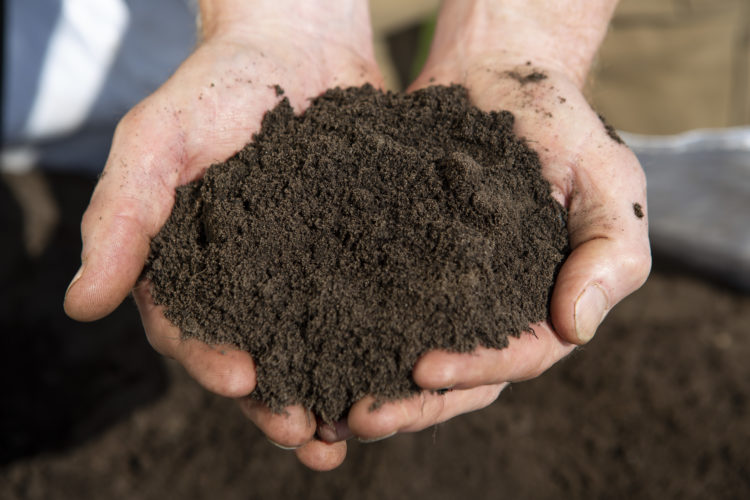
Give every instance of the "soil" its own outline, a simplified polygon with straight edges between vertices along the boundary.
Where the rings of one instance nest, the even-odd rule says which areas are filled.
[[[610,124],[603,115],[599,113],[598,116],[603,125],[608,136],[614,141],[619,144],[625,145],[624,140],[620,137],[615,128],[615,127]]]
[[[179,189],[171,217],[154,241],[144,276],[151,281],[155,303],[166,305],[165,315],[187,336],[208,342],[232,344],[250,352],[257,365],[258,383],[253,395],[276,410],[299,403],[329,423],[343,417],[352,404],[367,394],[383,400],[407,396],[419,390],[409,376],[416,361],[426,350],[439,349],[468,352],[480,345],[498,349],[548,317],[549,296],[558,269],[568,251],[565,209],[552,198],[536,153],[512,133],[513,115],[507,112],[484,113],[470,104],[465,88],[435,86],[409,94],[384,93],[371,87],[330,90],[315,100],[301,116],[295,116],[286,98],[265,116],[261,129],[244,149],[225,163],[212,166],[201,180]]]
[[[511,385],[492,406],[417,434],[404,434],[368,446],[351,440],[346,462],[332,473],[313,473],[297,463],[292,453],[273,448],[232,402],[204,391],[176,363],[159,357],[147,344],[134,304],[128,300],[111,317],[86,325],[65,318],[60,299],[80,260],[80,217],[93,189],[93,180],[55,174],[49,179],[63,214],[50,248],[39,258],[31,260],[23,252],[19,209],[0,184],[1,253],[0,350],[3,391],[0,442],[0,498],[12,500],[103,498],[114,499],[318,499],[497,498],[499,491],[519,500],[554,498],[663,499],[750,498],[750,363],[750,296],[701,279],[658,259],[647,284],[612,310],[592,342],[535,380]]]
[[[644,216],[644,214],[642,206],[638,203],[634,203],[633,206],[634,215],[639,219],[642,219]]]
[[[509,77],[515,80],[523,86],[530,83],[536,83],[540,81],[544,80],[548,78],[546,74],[542,72],[537,71],[533,71],[523,76],[519,71],[507,71],[506,74]]]

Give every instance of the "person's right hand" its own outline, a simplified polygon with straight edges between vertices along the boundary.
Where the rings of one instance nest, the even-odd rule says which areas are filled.
[[[66,292],[65,309],[70,318],[88,322],[110,314],[132,290],[150,343],[157,351],[180,362],[192,377],[209,390],[227,397],[237,398],[245,414],[277,445],[296,449],[301,462],[315,469],[329,469],[339,464],[345,456],[346,443],[327,444],[313,438],[316,428],[316,418],[300,407],[289,408],[286,414],[276,414],[247,396],[255,388],[255,369],[250,356],[229,346],[210,346],[195,340],[183,340],[179,330],[163,317],[162,307],[153,304],[147,282],[135,287],[148,254],[150,242],[168,218],[173,205],[176,187],[198,179],[212,163],[223,161],[244,146],[259,128],[263,114],[280,100],[273,85],[280,85],[297,112],[307,107],[308,101],[332,86],[358,86],[368,82],[380,88],[382,79],[374,59],[367,3],[361,0],[341,0],[332,5],[328,2],[280,0],[247,2],[243,0],[202,0],[204,41],[159,90],[132,109],[117,126],[110,154],[82,222],[82,266]]]

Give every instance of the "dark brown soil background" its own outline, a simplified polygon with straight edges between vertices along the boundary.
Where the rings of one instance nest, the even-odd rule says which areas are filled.
[[[443,349],[466,352],[478,347],[502,348],[532,325],[548,318],[549,295],[568,246],[565,210],[552,197],[535,152],[513,134],[513,114],[506,112],[485,113],[470,104],[465,88],[434,86],[409,94],[382,92],[368,85],[359,88],[333,89],[314,100],[302,115],[295,116],[286,98],[264,117],[262,128],[247,147],[226,162],[212,166],[203,178],[179,189],[171,217],[154,240],[144,276],[150,280],[155,303],[166,305],[165,314],[186,336],[212,343],[229,343],[249,352],[256,363],[258,379],[253,395],[277,411],[299,403],[329,423],[341,419],[352,404],[368,394],[384,400],[405,397],[418,390],[409,375],[419,356],[428,350]]]
[[[64,318],[60,301],[71,274],[78,266],[80,217],[92,190],[94,181],[56,175],[50,180],[64,215],[51,247],[38,260],[28,260],[20,247],[20,211],[0,183],[0,227],[2,231],[0,344],[3,396],[0,411],[0,496],[4,499],[195,499],[300,498],[327,499],[496,498],[501,494],[520,499],[573,498],[747,498],[750,494],[750,419],[747,412],[750,387],[750,298],[658,262],[646,286],[613,310],[591,344],[535,380],[510,386],[491,407],[415,435],[405,435],[368,445],[351,442],[347,462],[333,473],[308,472],[291,453],[274,448],[231,402],[203,391],[176,364],[161,359],[147,345],[132,302],[125,303],[111,318],[87,326]]]

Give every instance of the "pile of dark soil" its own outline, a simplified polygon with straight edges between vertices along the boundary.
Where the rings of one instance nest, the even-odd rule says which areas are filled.
[[[300,403],[328,422],[342,417],[353,402],[370,393],[381,399],[404,397],[418,389],[409,375],[420,354],[436,348],[467,352],[478,346],[505,348],[509,336],[517,336],[548,316],[549,293],[568,246],[565,209],[550,197],[550,185],[543,179],[537,154],[512,133],[513,117],[509,112],[485,113],[470,104],[465,88],[433,87],[407,95],[382,92],[366,87],[330,90],[315,100],[301,116],[295,116],[286,98],[264,118],[261,130],[244,149],[224,163],[212,166],[201,180],[178,189],[172,216],[154,240],[144,276],[152,282],[155,303],[166,305],[166,315],[185,335],[211,343],[230,343],[250,352],[257,364],[258,380],[255,396],[277,410]]]
[[[654,272],[643,288],[612,309],[592,342],[533,381],[510,385],[495,404],[420,433],[404,434],[371,445],[349,440],[347,459],[339,469],[322,475],[303,468],[292,453],[269,446],[264,435],[242,415],[234,402],[203,390],[176,362],[160,358],[146,342],[135,306],[128,300],[109,318],[85,325],[66,318],[59,303],[72,273],[80,263],[80,216],[90,198],[95,179],[81,181],[55,173],[49,182],[62,208],[61,225],[44,256],[34,260],[23,257],[20,209],[9,206],[8,193],[0,188],[0,228],[6,260],[0,261],[0,276],[9,277],[9,286],[0,287],[0,358],[5,383],[0,421],[7,431],[0,434],[0,499],[19,500],[102,498],[117,500],[178,498],[183,500],[304,498],[309,499],[496,499],[500,490],[519,500],[553,498],[662,499],[750,498],[750,363],[750,296],[698,279],[656,261]]]

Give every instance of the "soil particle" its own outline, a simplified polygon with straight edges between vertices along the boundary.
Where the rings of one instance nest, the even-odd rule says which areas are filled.
[[[639,203],[634,203],[633,206],[634,215],[639,219],[641,219],[644,217],[644,213],[642,207]]]
[[[418,388],[410,377],[414,362],[427,350],[471,351],[478,346],[502,348],[537,322],[548,319],[550,294],[556,274],[568,251],[566,212],[550,195],[550,186],[542,176],[538,155],[512,133],[514,117],[510,112],[482,112],[470,104],[465,88],[435,86],[409,94],[382,93],[368,85],[358,88],[328,90],[297,117],[285,98],[267,114],[252,142],[225,163],[213,165],[201,180],[179,188],[171,217],[154,240],[143,276],[151,281],[154,302],[165,305],[165,316],[182,330],[183,337],[235,345],[251,354],[257,365],[257,386],[252,395],[278,411],[295,403],[311,409],[327,423],[343,417],[354,402],[370,393],[380,401],[412,395]]]
[[[519,82],[522,86],[531,83],[536,83],[543,80],[547,79],[547,76],[544,72],[534,71],[526,75],[522,75],[522,74],[516,71],[507,71],[506,75],[515,80]]]
[[[607,135],[616,142],[621,145],[625,145],[625,143],[619,135],[616,130],[612,125],[608,123],[606,119],[602,114],[597,114],[600,120],[605,128]]]

